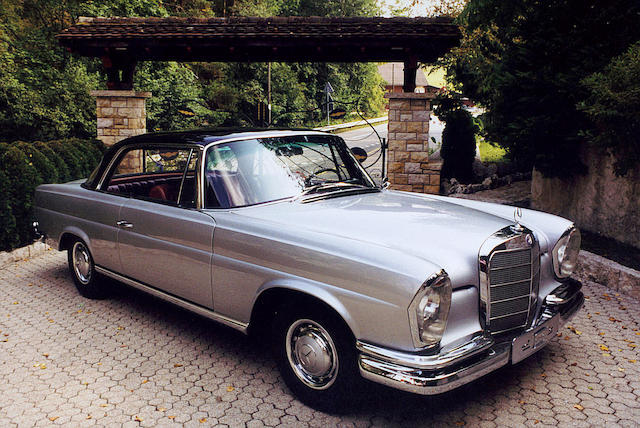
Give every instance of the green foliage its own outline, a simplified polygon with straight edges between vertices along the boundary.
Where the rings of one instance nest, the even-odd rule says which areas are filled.
[[[0,228],[0,250],[8,250],[29,243],[32,236],[31,224],[34,220],[34,190],[40,184],[72,180],[86,177],[97,165],[105,149],[101,142],[94,140],[67,139],[45,142],[28,143],[24,142],[4,143],[0,144]]]
[[[485,141],[481,136],[476,136],[476,140],[478,144],[478,148],[480,156],[481,162],[504,162],[505,160],[506,151],[498,146],[489,142]]]
[[[496,141],[506,149],[508,156],[524,170],[534,166],[547,176],[565,177],[586,171],[577,155],[579,147],[584,141],[583,133],[597,131],[586,113],[577,107],[588,97],[588,90],[580,81],[601,69],[615,56],[621,53],[632,43],[640,39],[640,27],[637,22],[640,5],[636,0],[617,0],[606,2],[594,0],[553,0],[541,3],[533,0],[470,0],[459,19],[463,27],[463,39],[459,48],[455,49],[446,61],[448,73],[465,95],[486,107],[485,131],[490,141]]]
[[[473,163],[476,152],[476,135],[478,128],[469,112],[463,109],[460,100],[447,94],[436,97],[434,112],[439,119],[446,122],[442,135],[441,156],[443,160],[443,166],[441,172],[442,177],[447,178],[454,177],[461,182],[468,183],[473,179]]]
[[[588,88],[589,96],[586,101],[580,104],[580,108],[596,123],[597,131],[588,133],[587,137],[594,143],[606,149],[610,149],[615,155],[614,167],[618,175],[623,175],[640,163],[640,41],[633,45],[623,54],[615,58],[606,66],[602,72],[595,73],[583,80],[583,84]]]

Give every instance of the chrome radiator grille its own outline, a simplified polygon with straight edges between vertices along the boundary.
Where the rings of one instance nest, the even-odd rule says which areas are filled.
[[[532,253],[531,249],[497,251],[490,257],[489,274],[489,303],[490,311],[489,322],[492,332],[499,332],[526,326],[528,318],[532,280]]]
[[[480,255],[480,292],[482,315],[486,330],[494,334],[525,327],[529,324],[536,301],[538,292],[539,272],[539,247],[531,232],[526,229],[515,231],[511,228],[505,228],[495,234],[484,243]]]

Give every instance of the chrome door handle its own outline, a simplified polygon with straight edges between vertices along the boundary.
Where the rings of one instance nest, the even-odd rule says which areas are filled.
[[[117,226],[123,228],[129,228],[127,229],[133,228],[133,224],[123,220],[117,221]]]

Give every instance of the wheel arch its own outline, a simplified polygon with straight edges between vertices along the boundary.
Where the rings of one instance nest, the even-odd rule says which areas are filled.
[[[87,234],[80,229],[76,227],[70,227],[64,229],[60,237],[58,248],[59,251],[69,250],[74,242],[79,239],[83,241],[88,247],[90,252],[93,253],[91,242]]]
[[[265,329],[271,325],[271,321],[276,315],[278,311],[285,310],[286,306],[293,305],[306,305],[318,307],[325,311],[333,316],[343,324],[346,330],[354,339],[358,337],[359,330],[357,324],[350,316],[348,311],[336,297],[321,289],[315,289],[311,292],[307,290],[302,290],[289,284],[280,284],[263,288],[257,296],[253,306],[248,329],[250,335],[265,333]]]

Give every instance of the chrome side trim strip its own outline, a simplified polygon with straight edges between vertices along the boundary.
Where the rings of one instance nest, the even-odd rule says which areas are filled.
[[[356,342],[356,348],[366,357],[373,359],[382,360],[391,364],[409,366],[415,369],[426,370],[437,370],[454,364],[461,360],[465,359],[484,351],[490,348],[494,343],[493,338],[480,334],[461,344],[443,349],[439,354],[433,355],[421,355],[387,349],[360,341]]]
[[[246,335],[248,332],[248,323],[244,323],[230,318],[198,305],[181,299],[177,297],[124,276],[99,266],[95,266],[96,272],[116,280],[132,287],[140,290],[159,298],[186,309],[197,314],[225,325],[240,331]]]

